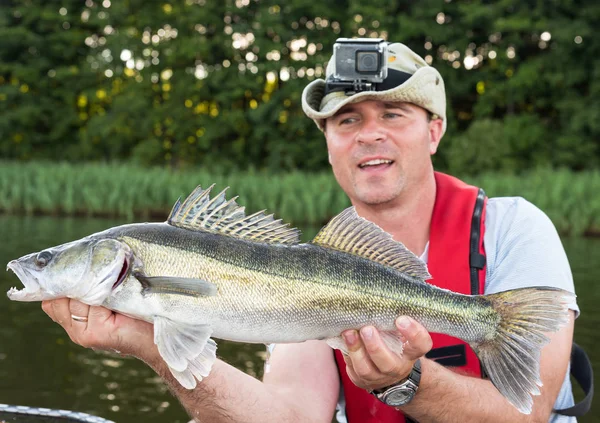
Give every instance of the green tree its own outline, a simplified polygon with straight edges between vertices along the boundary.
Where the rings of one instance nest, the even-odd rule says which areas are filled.
[[[256,0],[192,0],[155,2],[98,0],[49,2],[29,0],[11,0],[0,11],[0,113],[1,156],[20,159],[125,160],[173,166],[201,166],[225,172],[233,168],[318,170],[328,166],[322,135],[301,110],[301,92],[309,81],[324,76],[324,67],[337,37],[381,37],[404,42],[442,72],[447,88],[449,127],[444,144],[435,160],[437,168],[470,171],[490,162],[495,168],[517,171],[534,166],[566,166],[577,170],[599,166],[599,43],[592,30],[600,17],[600,6],[591,0],[535,2],[531,1],[440,1],[338,0],[328,2]],[[473,157],[471,143],[480,140],[476,150],[485,155],[475,167],[459,157]],[[492,148],[480,148],[493,142],[502,143]],[[494,126],[502,134],[485,132]]]
[[[97,29],[93,24],[79,21],[86,8],[82,1],[75,0],[35,4],[31,1],[8,1],[0,10],[0,37],[2,41],[0,49],[0,136],[2,140],[0,151],[2,157],[25,159],[44,157],[54,159],[75,158],[79,156],[74,148],[78,132],[85,124],[77,113],[77,100],[80,92],[94,88],[100,81],[98,75],[86,63],[87,47],[84,40]],[[78,26],[72,26],[72,22],[78,22]]]

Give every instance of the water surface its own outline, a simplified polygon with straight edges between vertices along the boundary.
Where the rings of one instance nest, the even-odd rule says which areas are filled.
[[[188,422],[187,415],[155,373],[138,360],[117,355],[85,349],[72,343],[64,331],[41,311],[39,303],[15,303],[0,294],[0,403],[67,409],[88,413],[119,422],[143,423]],[[11,260],[25,254],[79,238],[125,222],[103,219],[0,216],[0,267]],[[577,342],[586,349],[597,369],[600,362],[599,334],[600,314],[597,306],[600,301],[600,290],[596,285],[600,279],[600,239],[567,238],[563,240],[574,272],[579,303],[582,313],[576,324],[575,337]],[[218,341],[218,356],[247,373],[260,377],[262,373],[264,346]],[[21,285],[11,272],[0,272],[0,291],[6,292],[10,286]],[[596,403],[591,413],[579,422],[600,422],[600,404]],[[314,234],[315,229],[307,229],[307,234]]]

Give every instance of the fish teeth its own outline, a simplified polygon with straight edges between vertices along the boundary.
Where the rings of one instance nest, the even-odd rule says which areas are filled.
[[[29,291],[33,292],[39,290],[40,287],[39,282],[36,278],[24,269],[18,264],[16,260],[10,261],[7,266],[7,270],[11,270],[19,279],[24,287],[20,291]],[[16,290],[13,292],[20,292],[18,289],[14,288]]]
[[[382,164],[388,164],[392,163],[392,160],[384,159],[373,159],[375,160],[370,160],[366,162],[361,164],[360,167],[372,166]]]

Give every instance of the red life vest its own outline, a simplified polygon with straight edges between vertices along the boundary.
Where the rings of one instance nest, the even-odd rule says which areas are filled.
[[[428,282],[440,287],[464,294],[472,294],[471,281],[470,248],[472,219],[479,189],[448,175],[435,172],[436,198],[431,221],[428,258],[428,269],[433,278]],[[340,350],[335,350],[335,356],[344,391],[346,403],[346,415],[349,423],[402,422],[406,421],[402,412],[384,404],[366,391],[353,384],[346,373],[346,365]],[[480,377],[481,369],[479,361],[472,349],[462,340],[442,334],[432,333],[433,347],[428,356],[461,372]],[[484,255],[483,240],[486,198],[481,216],[479,246],[479,253]],[[485,265],[478,272],[479,282],[478,293],[483,293],[485,278]],[[459,350],[459,357],[452,357]]]

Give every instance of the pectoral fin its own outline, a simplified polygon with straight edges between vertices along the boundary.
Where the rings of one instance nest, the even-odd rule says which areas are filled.
[[[146,276],[138,272],[134,275],[140,282],[144,288],[144,293],[155,293],[172,294],[192,296],[213,296],[217,294],[217,286],[211,282],[199,279],[162,276],[152,277]]]
[[[174,376],[186,389],[193,389],[196,385],[196,379],[200,381],[209,374],[212,365],[216,359],[216,344],[210,337],[213,329],[207,325],[195,325],[176,322],[163,317],[154,317],[154,341],[158,348],[159,352]]]

